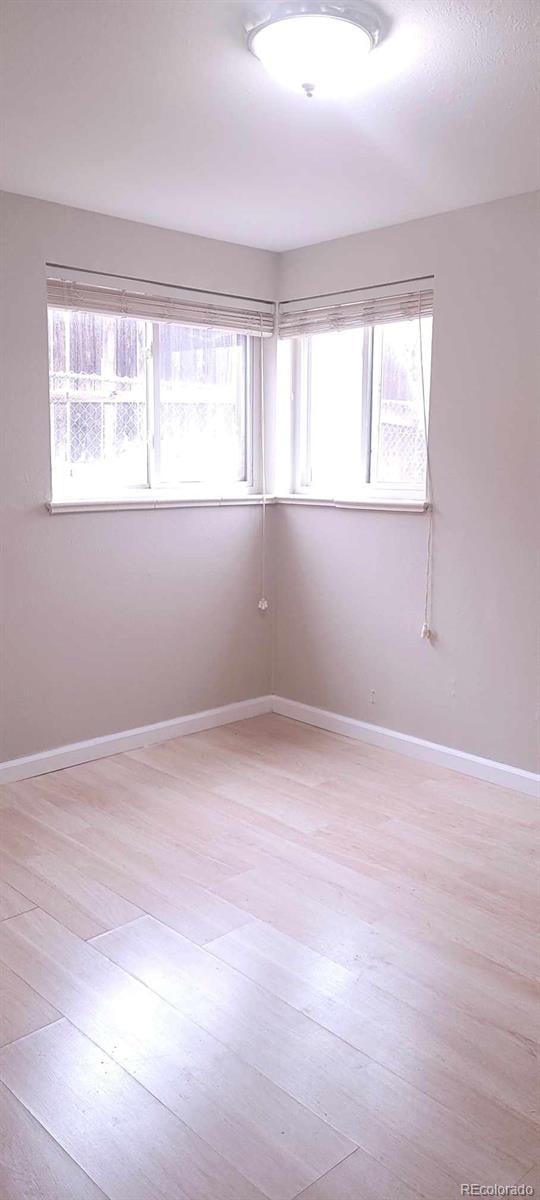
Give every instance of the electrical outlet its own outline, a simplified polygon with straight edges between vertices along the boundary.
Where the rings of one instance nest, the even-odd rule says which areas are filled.
[[[376,695],[375,690],[372,689],[370,692],[369,699],[369,703],[371,704],[375,704],[376,700]]]

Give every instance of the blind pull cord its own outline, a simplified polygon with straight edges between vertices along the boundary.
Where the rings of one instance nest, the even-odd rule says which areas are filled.
[[[266,479],[266,452],[264,374],[263,347],[263,319],[261,314],[261,334],[259,346],[259,375],[260,397],[260,451],[262,496],[261,517],[261,580],[260,597],[258,603],[258,609],[262,614],[266,613],[269,607],[269,603],[266,593],[266,504],[267,500]]]
[[[428,514],[428,523],[426,553],[425,589],[424,600],[424,617],[421,632],[421,637],[429,642],[433,642],[435,634],[431,625],[432,603],[433,547],[433,492],[429,440],[429,432],[425,384],[421,306],[421,297],[419,297],[418,318],[421,389],[426,458],[426,471]]]

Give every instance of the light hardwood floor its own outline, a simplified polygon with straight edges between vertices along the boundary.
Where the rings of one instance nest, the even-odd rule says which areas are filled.
[[[457,1200],[462,1183],[540,1186],[538,1171],[536,940],[536,802],[520,795],[271,715],[0,788],[0,1200]]]

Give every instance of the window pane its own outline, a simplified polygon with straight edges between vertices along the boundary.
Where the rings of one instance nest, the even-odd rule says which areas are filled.
[[[362,477],[362,386],[364,330],[352,330],[311,335],[304,359],[305,418],[303,466],[301,485],[310,486],[315,494],[326,497],[346,496],[366,482]]]
[[[59,309],[49,309],[49,348],[53,492],[97,496],[147,483],[146,408],[146,325],[144,321]]]
[[[425,483],[426,457],[420,350],[422,351],[426,407],[429,399],[432,318],[428,316],[421,321],[422,348],[420,344],[420,329],[418,321],[405,321],[376,326],[374,332],[373,365],[373,395],[371,483],[383,485],[399,484],[422,489]]]
[[[210,329],[169,324],[159,326],[160,434],[160,478],[165,483],[205,482],[217,486],[247,480],[246,404],[247,400],[247,338],[242,335]]]

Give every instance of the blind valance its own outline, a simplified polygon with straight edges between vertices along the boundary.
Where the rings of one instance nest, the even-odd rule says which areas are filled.
[[[279,334],[281,338],[287,338],[391,322],[416,319],[433,315],[433,291],[431,287],[411,290],[409,286],[407,290],[393,290],[385,293],[380,289],[373,289],[367,294],[363,291],[344,293],[332,297],[331,302],[322,299],[282,302],[279,307]]]
[[[273,302],[249,300],[233,297],[219,297],[183,289],[163,289],[153,284],[152,289],[137,291],[133,284],[125,288],[71,279],[47,278],[47,303],[52,306],[122,316],[128,316],[155,322],[179,323],[213,328],[264,337],[271,336],[274,331],[275,307]]]

